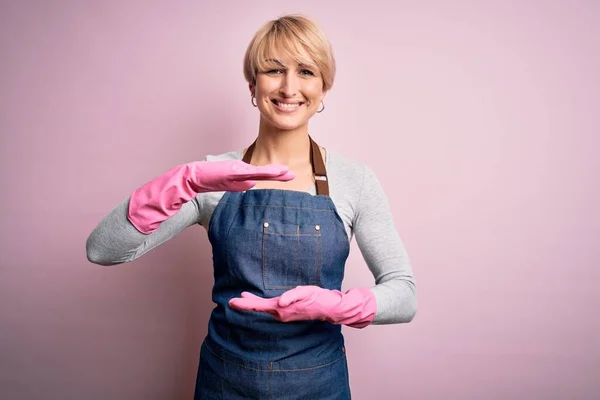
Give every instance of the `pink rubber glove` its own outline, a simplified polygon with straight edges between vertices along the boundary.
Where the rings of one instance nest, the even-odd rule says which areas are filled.
[[[288,181],[294,179],[294,173],[285,165],[272,164],[263,166],[254,166],[239,160],[209,162],[205,161],[191,162],[177,166],[135,190],[131,195],[128,212],[128,219],[141,233],[148,234],[156,230],[161,223],[178,212],[183,205],[195,197],[198,193],[216,191],[243,191],[248,190],[255,186],[257,180],[271,180]]]
[[[337,290],[330,290],[314,286],[298,286],[295,288],[287,291],[280,296],[272,298],[262,298],[247,292],[241,292],[241,298],[234,298],[229,301],[229,305],[233,308],[240,311],[256,311],[269,313],[278,320],[284,322],[307,320],[317,320],[328,321],[335,324],[342,324],[357,328],[363,328],[369,325],[374,318],[377,311],[376,299],[371,290],[365,288],[351,289],[344,293]]]

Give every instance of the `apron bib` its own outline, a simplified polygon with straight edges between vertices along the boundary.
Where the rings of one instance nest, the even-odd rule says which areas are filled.
[[[202,346],[194,399],[350,399],[347,364],[341,326],[322,321],[309,321],[279,322],[269,314],[257,312],[240,312],[229,307],[228,301],[246,291],[265,298],[275,297],[300,285],[314,285],[329,289],[341,290],[345,263],[349,254],[350,244],[342,221],[329,195],[325,167],[318,145],[311,139],[311,162],[317,187],[317,196],[305,192],[275,189],[257,189],[244,192],[226,192],[217,205],[209,222],[208,237],[213,249],[214,283],[212,298],[217,305],[211,314],[207,336]],[[245,154],[243,161],[250,163],[254,142]]]

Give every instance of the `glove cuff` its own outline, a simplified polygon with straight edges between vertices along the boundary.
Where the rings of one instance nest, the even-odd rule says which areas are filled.
[[[337,319],[334,323],[347,325],[356,328],[363,328],[369,325],[375,317],[377,312],[377,305],[374,293],[368,288],[355,288],[349,290],[344,293],[343,297],[338,306]]]

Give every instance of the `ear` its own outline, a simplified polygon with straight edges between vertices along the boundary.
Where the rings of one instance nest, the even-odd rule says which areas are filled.
[[[253,96],[254,98],[255,94],[255,86],[251,84],[249,84],[249,89],[252,97]]]
[[[324,101],[325,98],[327,93],[328,93],[327,91],[323,91],[321,98],[321,101]]]

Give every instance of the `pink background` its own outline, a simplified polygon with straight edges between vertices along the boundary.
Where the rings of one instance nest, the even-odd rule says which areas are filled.
[[[242,75],[242,56],[248,41],[261,24],[286,12],[302,12],[318,21],[333,42],[340,70],[323,114],[315,116],[310,130],[318,143],[366,163],[376,171],[388,195],[398,230],[412,259],[418,287],[419,311],[411,324],[372,327],[361,330],[346,328],[352,389],[355,399],[580,399],[596,397],[600,389],[599,281],[600,127],[600,6],[594,1],[432,2],[373,0],[365,3],[335,1],[265,2],[138,1],[88,2],[69,1],[3,2],[0,8],[1,251],[0,263],[0,397],[4,399],[189,399],[192,395],[200,347],[211,308],[211,255],[204,228],[194,227],[131,264],[103,268],[85,260],[85,239],[102,217],[135,188],[174,165],[246,146],[256,137],[258,117]],[[371,285],[372,279],[354,242],[344,288]]]

